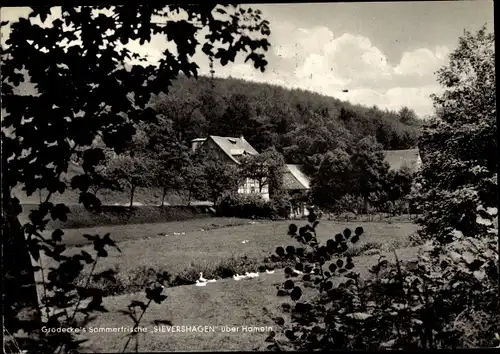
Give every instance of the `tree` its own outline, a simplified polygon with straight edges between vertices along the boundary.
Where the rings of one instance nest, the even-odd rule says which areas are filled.
[[[121,182],[124,186],[128,188],[130,195],[130,207],[133,206],[135,192],[137,188],[151,187],[153,185],[153,181],[155,177],[155,170],[156,162],[153,160],[143,155],[136,155],[132,156],[128,155],[120,155],[110,161],[106,167],[107,171],[106,173],[109,178]]]
[[[282,177],[284,166],[284,158],[273,146],[259,154],[246,156],[241,159],[240,175],[254,180],[258,183],[259,193],[262,193],[263,188],[267,187],[269,191],[270,195],[275,191],[282,188]]]
[[[222,162],[215,156],[208,154],[200,154],[202,157],[197,160],[200,161],[201,169],[197,169],[202,173],[196,177],[201,180],[197,185],[201,188],[196,191],[196,196],[200,198],[207,198],[217,206],[220,199],[224,193],[232,192],[236,192],[241,181],[240,172],[237,166],[233,164]]]
[[[352,171],[351,158],[347,152],[342,149],[338,148],[333,151],[327,152],[324,157],[319,166],[318,172],[315,176],[312,183],[312,196],[314,204],[326,209],[332,210],[336,210],[340,199],[350,192],[351,186],[350,176],[352,175]]]
[[[422,157],[422,189],[426,192],[421,195],[420,204],[423,214],[421,222],[423,226],[422,235],[443,241],[450,240],[450,231],[457,229],[467,236],[479,235],[485,226],[476,223],[479,204],[485,208],[497,206],[497,148],[496,103],[494,36],[483,27],[476,33],[465,31],[459,42],[458,48],[449,55],[449,63],[437,72],[438,81],[445,88],[442,94],[433,96],[437,115],[425,130],[419,142],[419,147]]]
[[[409,124],[413,124],[417,122],[419,118],[418,117],[414,110],[411,109],[405,106],[406,107],[402,107],[398,112],[398,115],[399,119],[402,123]]]
[[[218,134],[225,136],[239,136],[243,134],[252,117],[255,116],[255,112],[251,104],[248,96],[240,93],[235,93],[229,97],[225,113],[220,118],[215,128]]]
[[[368,202],[375,203],[382,199],[383,185],[387,178],[389,166],[384,160],[384,156],[382,152],[382,147],[373,137],[369,136],[362,139],[355,147],[351,157],[351,161],[353,168],[353,173],[352,184],[356,192],[354,194],[360,195],[364,200],[365,204],[364,209],[368,209]]]
[[[85,207],[98,209],[100,202],[89,190],[94,168],[105,156],[101,148],[90,148],[96,136],[101,136],[107,146],[121,153],[134,133],[134,122],[154,119],[152,109],[145,108],[152,94],[167,90],[172,81],[180,72],[196,78],[198,66],[190,60],[198,48],[225,65],[243,51],[247,51],[247,59],[253,62],[255,67],[263,71],[267,63],[262,52],[268,50],[269,42],[265,39],[270,33],[268,21],[262,19],[261,12],[242,9],[237,6],[211,5],[100,6],[95,8],[62,6],[50,24],[47,19],[54,9],[43,7],[33,8],[29,18],[37,17],[48,26],[42,27],[23,17],[11,24],[11,32],[1,53],[2,89],[2,103],[6,111],[2,123],[2,146],[4,231],[10,231],[4,239],[4,279],[8,280],[6,284],[6,324],[13,333],[24,325],[15,318],[22,308],[34,309],[34,327],[40,330],[40,308],[35,286],[35,271],[31,264],[30,255],[38,262],[40,247],[59,261],[66,259],[60,254],[62,230],[55,230],[52,241],[44,239],[40,233],[48,222],[48,217],[66,219],[68,208],[50,203],[51,195],[64,192],[68,186],[59,178],[67,169],[72,153],[82,156],[85,174],[72,178],[72,187],[80,191],[80,201]],[[176,44],[176,54],[168,50],[163,52],[158,65],[134,65],[129,72],[122,63],[133,58],[143,63],[147,60],[139,54],[131,52],[123,46],[133,41],[150,42],[152,34],[159,34]],[[22,209],[17,199],[11,196],[12,189],[19,184],[23,185],[28,196],[40,189],[48,189],[49,194],[38,210],[33,211],[27,224],[21,225],[17,218]],[[72,257],[73,272],[70,278],[63,278],[64,269],[59,269],[55,279],[62,279],[55,288],[66,294],[73,293],[71,278],[84,260]],[[54,343],[43,342],[49,347],[28,350],[53,351],[68,343],[71,336],[53,336]],[[37,89],[33,95],[21,95],[16,89],[22,81],[29,81]],[[80,303],[77,295],[69,295],[58,304],[67,308]],[[174,13],[181,13],[183,19],[154,22],[153,17],[165,18]],[[148,289],[148,298],[161,301],[162,294]],[[197,40],[199,32],[206,32],[202,44]],[[92,304],[99,307],[100,301],[97,294]],[[68,317],[68,325],[72,327],[74,317]],[[50,319],[57,322],[62,320],[60,316]]]
[[[173,122],[163,116],[159,116],[157,124],[149,124],[144,127],[144,131],[148,137],[148,142],[145,153],[148,155],[150,160],[155,162],[151,166],[156,175],[153,176],[154,182],[151,184],[162,188],[162,193],[161,206],[164,206],[165,196],[170,189],[179,190],[185,187],[185,180],[183,170],[185,166],[189,163],[189,148],[179,140],[173,127]]]

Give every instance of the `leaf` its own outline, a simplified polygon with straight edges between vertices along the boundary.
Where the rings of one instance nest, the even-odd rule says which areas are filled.
[[[296,286],[292,291],[290,295],[292,300],[294,301],[298,301],[301,297],[302,295],[302,291],[300,287]]]
[[[51,237],[53,241],[57,242],[61,242],[62,241],[62,237],[64,234],[64,232],[60,229],[55,229],[52,233]]]
[[[286,296],[288,296],[288,292],[284,290],[280,289],[279,291],[278,289],[277,296],[281,297]]]
[[[448,253],[451,258],[454,262],[459,262],[462,258],[462,256],[458,253],[454,251],[451,251]]]
[[[478,224],[487,226],[491,226],[493,223],[491,220],[483,218],[479,215],[477,215],[476,219],[476,223]]]
[[[285,324],[285,320],[281,317],[275,317],[277,318],[273,318],[273,320],[277,325],[282,326]]]
[[[468,263],[472,263],[474,261],[475,257],[471,252],[467,251],[462,254],[462,258]]]
[[[329,266],[329,270],[333,273],[335,273],[335,272],[337,269],[337,265],[335,263],[331,263]]]
[[[474,271],[473,274],[475,278],[479,281],[481,281],[485,278],[486,274],[484,269],[482,269],[480,270]]]
[[[275,337],[276,333],[273,331],[271,331],[269,335],[265,340],[265,342],[274,342]]]
[[[284,284],[284,288],[288,290],[293,289],[294,285],[294,282],[292,280],[288,279],[289,280],[286,280]]]

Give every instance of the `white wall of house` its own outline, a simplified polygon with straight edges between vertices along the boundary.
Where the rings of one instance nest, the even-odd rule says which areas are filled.
[[[258,181],[247,177],[243,184],[240,185],[238,189],[238,193],[247,195],[250,194],[260,194],[264,200],[268,200],[270,199],[268,186],[264,186],[262,187],[262,191],[259,191],[259,185]]]

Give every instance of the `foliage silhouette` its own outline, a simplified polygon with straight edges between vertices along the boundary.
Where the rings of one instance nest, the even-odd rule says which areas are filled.
[[[69,210],[62,205],[51,205],[50,200],[55,193],[63,194],[69,187],[80,191],[80,201],[86,208],[98,211],[101,203],[90,187],[98,184],[96,168],[105,158],[105,149],[95,146],[98,137],[108,149],[119,155],[125,152],[139,122],[155,122],[156,112],[146,105],[153,95],[166,90],[181,72],[188,77],[197,77],[198,66],[190,60],[200,46],[204,54],[225,65],[242,52],[246,52],[246,59],[263,72],[267,64],[263,54],[268,48],[269,22],[263,19],[260,10],[253,11],[234,5],[216,5],[120,6],[33,8],[28,19],[22,18],[11,24],[11,32],[2,49],[2,100],[6,113],[2,121],[3,214],[4,277],[7,291],[5,295],[5,325],[24,351],[65,352],[76,350],[82,343],[76,340],[73,333],[47,333],[41,330],[44,325],[51,328],[85,326],[94,311],[104,311],[101,294],[91,286],[91,273],[86,288],[75,287],[73,281],[87,263],[94,269],[97,261],[107,255],[106,247],[116,247],[108,236],[86,235],[94,241],[96,257],[82,253],[70,257],[63,254],[65,247],[59,244],[64,235],[63,230],[55,231],[51,239],[44,238],[43,232],[50,217],[65,220]],[[147,64],[147,59],[125,47],[131,41],[148,42],[155,33],[175,43],[177,54],[165,49],[157,65]],[[23,208],[11,192],[18,184],[30,195],[38,190],[47,189],[49,193],[38,209],[31,212],[29,222],[22,226],[17,218]],[[69,186],[61,178],[71,161],[80,159],[85,174],[73,178]],[[161,302],[165,299],[161,282],[145,289],[149,301]],[[44,273],[43,254],[59,262],[59,267]],[[24,95],[22,83],[35,89],[33,95]],[[39,302],[35,278],[42,278],[39,288],[43,290]],[[187,19],[173,20],[169,15],[183,13]],[[17,332],[23,329],[30,332],[29,338],[21,338]],[[203,29],[206,33],[202,44],[195,38]],[[127,68],[125,62],[134,59],[137,65]],[[80,308],[81,303],[91,298],[86,307]],[[155,22],[153,18],[168,19],[162,22]],[[39,19],[43,26],[30,21]],[[30,256],[38,266],[33,268]]]

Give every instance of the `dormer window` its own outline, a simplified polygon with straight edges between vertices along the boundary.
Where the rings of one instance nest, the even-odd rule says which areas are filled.
[[[236,139],[230,138],[227,139],[232,143],[235,144],[237,143]]]

